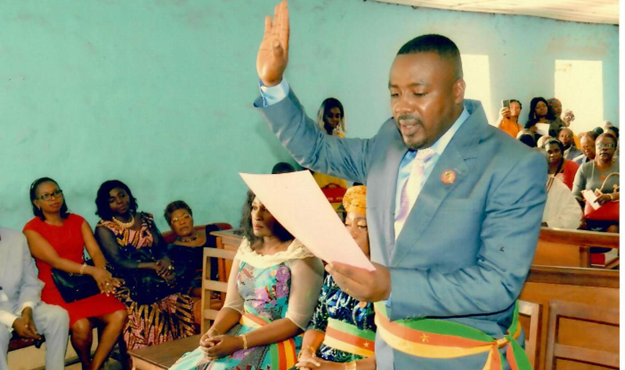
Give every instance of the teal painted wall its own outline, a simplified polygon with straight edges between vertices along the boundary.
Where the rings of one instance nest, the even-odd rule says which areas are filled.
[[[263,29],[263,15],[271,13],[275,1],[194,1],[138,0],[74,1],[64,0],[52,1],[0,1],[0,170],[0,224],[19,229],[32,217],[28,196],[28,186],[36,177],[49,176],[59,181],[71,210],[86,217],[93,226],[96,222],[94,199],[98,186],[107,179],[119,179],[130,185],[142,210],[155,213],[160,229],[167,229],[161,213],[168,201],[184,198],[194,210],[197,223],[224,221],[238,225],[240,209],[246,189],[237,172],[268,173],[277,161],[291,161],[251,105],[258,93],[255,60]],[[290,64],[287,77],[310,114],[315,114],[320,102],[327,96],[339,97],[347,109],[348,136],[368,137],[374,134],[382,121],[390,115],[386,85],[392,58],[402,43],[422,33],[442,33],[453,39],[464,53],[490,55],[493,107],[497,109],[502,98],[516,95],[525,103],[534,95],[552,96],[554,59],[583,59],[604,61],[605,116],[618,125],[618,27],[564,22],[528,17],[467,13],[406,7],[373,2],[324,0],[293,0],[290,5],[292,23]]]

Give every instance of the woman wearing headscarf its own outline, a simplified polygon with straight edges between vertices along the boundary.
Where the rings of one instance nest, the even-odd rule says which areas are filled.
[[[328,370],[338,363],[344,363],[346,368],[365,370],[369,369],[374,370],[376,365],[374,354],[374,349],[376,326],[374,321],[375,313],[372,303],[360,302],[339,288],[330,274],[326,274],[320,297],[309,325],[304,337],[299,357],[298,367],[302,370]],[[366,186],[355,186],[348,189],[343,199],[343,204],[346,213],[345,226],[363,252],[369,257],[369,244],[366,214]]]

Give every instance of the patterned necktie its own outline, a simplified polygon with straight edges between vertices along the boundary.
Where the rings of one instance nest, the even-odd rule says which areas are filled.
[[[431,148],[419,149],[414,160],[413,160],[411,172],[409,178],[405,183],[401,193],[401,198],[400,207],[396,214],[394,226],[395,230],[395,239],[397,240],[399,234],[403,228],[405,222],[421,190],[424,177],[425,164],[437,153]]]

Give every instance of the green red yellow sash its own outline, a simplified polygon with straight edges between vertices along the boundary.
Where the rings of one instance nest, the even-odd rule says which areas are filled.
[[[368,330],[362,330],[354,325],[331,318],[329,318],[325,334],[324,344],[327,346],[363,357],[370,357],[374,355],[375,341],[375,333]]]
[[[490,352],[483,370],[501,370],[505,360],[498,350],[506,346],[506,358],[512,370],[532,370],[531,365],[523,348],[517,343],[516,339],[520,334],[521,328],[518,322],[518,304],[514,306],[513,321],[504,338],[497,339],[472,327],[449,321],[433,319],[411,319],[392,321],[388,319],[385,302],[375,302],[376,315],[375,320],[378,331],[386,343],[396,350],[418,357],[443,359],[463,357],[480,353]]]
[[[269,345],[271,360],[271,369],[282,370],[287,370],[293,368],[297,362],[297,348],[294,339],[290,338],[285,341]],[[250,312],[245,312],[241,317],[240,324],[256,329],[267,325],[271,322],[268,319]]]

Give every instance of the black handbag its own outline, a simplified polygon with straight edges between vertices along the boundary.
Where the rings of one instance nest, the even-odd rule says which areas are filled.
[[[76,301],[90,297],[100,293],[100,290],[95,280],[90,275],[86,275],[75,273],[69,273],[58,269],[52,268],[52,278],[63,299],[68,303]],[[85,261],[86,265],[94,266],[93,260]]]
[[[168,285],[164,278],[159,276],[152,270],[148,271],[135,273],[124,277],[126,286],[129,288],[130,298],[139,305],[152,304],[172,294],[180,292],[180,283],[172,286]]]

